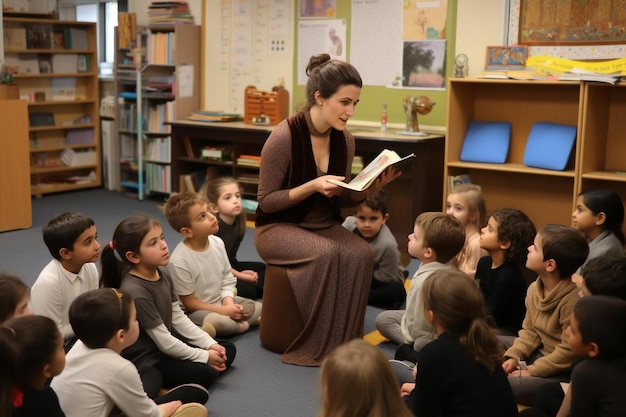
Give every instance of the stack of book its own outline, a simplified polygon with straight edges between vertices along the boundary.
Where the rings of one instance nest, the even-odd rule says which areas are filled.
[[[193,113],[185,118],[192,121],[209,122],[222,122],[237,121],[242,120],[241,114],[237,113],[227,113],[216,111],[208,111],[203,110],[199,111],[191,112]]]
[[[178,0],[179,1],[156,1],[151,3],[148,10],[149,26],[166,26],[178,24],[193,24],[194,22],[193,17],[190,12],[189,6],[187,2]]]
[[[261,157],[257,155],[245,155],[243,154],[238,157],[236,161],[238,165],[248,166],[253,167],[260,167],[261,159]]]

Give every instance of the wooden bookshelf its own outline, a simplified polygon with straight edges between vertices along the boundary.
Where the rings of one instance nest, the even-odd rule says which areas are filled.
[[[167,122],[187,116],[200,108],[200,97],[198,91],[200,76],[200,26],[186,24],[180,25],[140,29],[138,36],[145,47],[145,53],[143,63],[138,67],[133,64],[131,48],[117,48],[115,67],[116,95],[119,99],[116,103],[115,129],[117,140],[117,159],[119,163],[119,179],[118,190],[131,196],[140,198],[151,193],[168,194],[177,187],[172,185],[171,166],[171,150],[170,127]],[[183,80],[184,71],[189,71],[191,79]],[[140,130],[137,120],[143,120]]]
[[[31,194],[38,196],[48,193],[101,186],[101,177],[98,102],[98,67],[95,23],[56,20],[27,14],[16,14],[3,16],[5,57],[5,64],[19,68],[14,80],[19,86],[19,97],[28,102],[29,137],[30,183]]]
[[[571,81],[528,81],[473,79],[450,79],[448,93],[448,121],[445,160],[445,177],[469,174],[473,183],[480,185],[486,200],[488,211],[509,207],[520,209],[528,215],[538,228],[548,223],[571,224],[571,214],[574,208],[577,194],[588,188],[607,188],[616,190],[626,202],[626,144],[623,140],[623,133],[626,129],[626,85]],[[549,122],[577,126],[577,136],[569,159],[563,171],[533,168],[523,164],[526,142],[531,129],[535,122]],[[485,164],[461,161],[459,158],[468,124],[471,120],[484,121],[507,121],[513,126],[507,159],[504,164]],[[444,206],[449,184],[444,181]]]

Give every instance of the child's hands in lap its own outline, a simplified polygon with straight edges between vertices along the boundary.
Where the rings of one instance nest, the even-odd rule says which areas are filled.
[[[210,366],[218,372],[223,372],[226,368],[225,364],[226,360],[226,352],[224,347],[218,344],[213,344],[208,351],[209,355],[208,364]]]
[[[258,273],[254,271],[250,270],[242,270],[244,271],[240,271],[240,275],[238,278],[244,281],[256,284],[258,283]]]

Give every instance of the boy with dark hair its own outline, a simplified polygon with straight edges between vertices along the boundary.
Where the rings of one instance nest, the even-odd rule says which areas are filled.
[[[42,232],[44,241],[54,259],[47,264],[39,275],[31,290],[31,308],[35,314],[49,317],[58,325],[65,341],[65,347],[66,353],[76,340],[69,321],[68,312],[72,301],[80,294],[90,290],[97,289],[99,285],[99,274],[95,263],[98,259],[100,246],[97,240],[97,231],[94,220],[83,214],[75,212],[67,212],[51,218],[43,228]]]
[[[619,256],[601,256],[599,257],[590,259],[581,269],[582,281],[582,286],[581,290],[583,295],[611,295],[626,300],[626,258]]]
[[[419,215],[415,222],[413,234],[409,235],[408,251],[410,255],[419,259],[422,262],[412,278],[411,286],[406,299],[406,310],[391,310],[380,313],[376,319],[376,326],[382,335],[394,342],[400,344],[409,344],[410,350],[402,346],[398,349],[408,353],[396,353],[396,359],[416,362],[416,353],[425,345],[435,338],[434,329],[427,319],[421,297],[421,287],[428,276],[437,270],[449,268],[448,262],[458,254],[465,244],[465,230],[459,221],[452,216],[444,213],[434,212],[426,212]]]
[[[183,240],[178,244],[172,253],[167,267],[171,274],[175,292],[179,297],[182,306],[192,321],[212,336],[226,336],[245,332],[253,325],[258,325],[258,320],[261,314],[261,303],[235,295],[236,279],[232,273],[224,243],[220,238],[215,235],[219,227],[217,219],[210,213],[207,201],[198,193],[180,193],[169,198],[163,210],[171,227],[183,236]]]
[[[193,384],[179,386],[153,401],[145,393],[139,374],[133,363],[123,358],[119,352],[136,342],[139,334],[135,305],[129,294],[110,288],[104,288],[87,292],[78,296],[70,307],[69,318],[74,331],[79,339],[66,356],[66,365],[63,373],[52,380],[51,386],[58,396],[62,409],[67,417],[107,417],[115,405],[126,415],[146,417],[167,417],[171,416],[206,417],[207,411],[205,407],[197,402],[205,403],[208,399],[208,393],[203,387]],[[181,406],[182,402],[191,403]]]
[[[585,238],[573,228],[562,225],[550,224],[540,229],[528,251],[526,267],[538,274],[537,280],[528,287],[526,299],[527,312],[517,338],[511,343],[511,337],[499,337],[504,343],[510,345],[504,355],[503,369],[507,372],[516,400],[523,405],[533,405],[535,394],[540,386],[551,381],[565,381],[569,379],[569,371],[574,357],[568,345],[566,331],[574,304],[579,299],[577,287],[571,280],[571,276],[583,263],[587,256],[589,249]]]
[[[386,224],[389,217],[386,193],[382,190],[377,193],[369,195],[356,209],[356,216],[347,216],[342,226],[368,241],[374,255],[374,268],[367,304],[386,309],[397,308],[405,301],[406,293],[404,286],[404,269],[401,263],[400,256],[396,240]]]
[[[490,217],[486,226],[481,229],[480,236],[480,247],[488,252],[489,256],[481,257],[478,263],[475,277],[484,296],[487,309],[493,324],[501,334],[516,335],[520,329],[526,310],[524,302],[526,291],[526,282],[523,271],[527,255],[527,248],[531,245],[536,234],[535,226],[525,214],[517,209],[504,208],[495,211]]]

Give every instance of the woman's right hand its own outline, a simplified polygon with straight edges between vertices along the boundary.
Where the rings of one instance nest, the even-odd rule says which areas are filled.
[[[334,197],[341,194],[345,189],[327,181],[330,179],[344,182],[345,177],[341,176],[331,175],[324,175],[312,180],[316,191],[321,194],[327,197]]]

